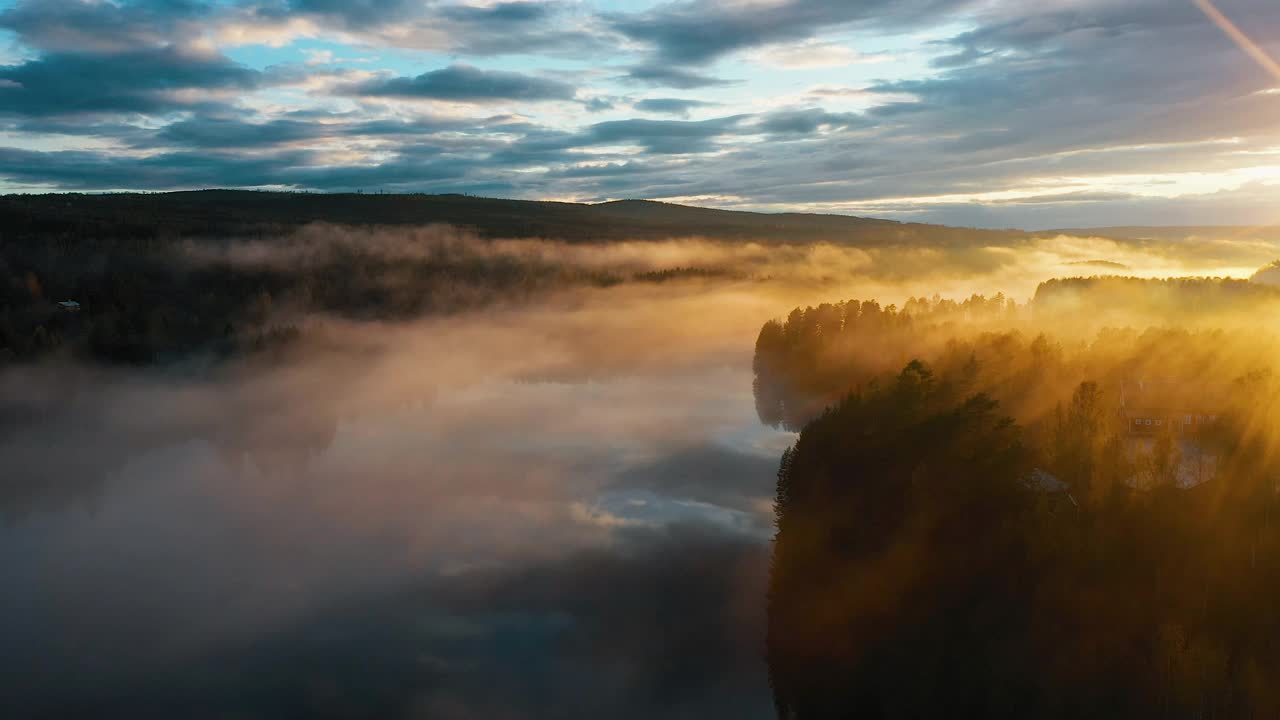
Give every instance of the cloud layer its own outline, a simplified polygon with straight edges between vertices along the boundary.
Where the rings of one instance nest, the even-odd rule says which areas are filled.
[[[690,0],[626,5],[531,0],[501,3],[295,0],[122,0],[9,0],[0,10],[0,190],[173,189],[220,186],[296,189],[464,192],[542,199],[597,200],[637,196],[739,208],[844,212],[987,226],[1084,226],[1101,224],[1275,222],[1268,198],[1279,175],[1275,80],[1191,3],[1060,0],[1044,3],[913,0],[906,2],[829,3],[812,0]],[[1228,0],[1219,7],[1267,53],[1280,48],[1280,13],[1263,0]]]

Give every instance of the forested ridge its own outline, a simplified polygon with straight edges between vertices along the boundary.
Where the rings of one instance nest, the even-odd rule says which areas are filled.
[[[858,301],[799,310],[762,330],[755,360],[761,420],[803,428],[781,460],[777,485],[777,527],[770,584],[768,658],[780,718],[1034,717],[1039,718],[1260,718],[1280,715],[1280,695],[1272,681],[1280,671],[1280,623],[1272,607],[1280,592],[1280,439],[1276,432],[1276,338],[1253,329],[1188,329],[1153,321],[1147,329],[1105,328],[1081,341],[1064,326],[1062,339],[1029,308],[977,296],[964,303],[915,299],[901,310]],[[1136,436],[1132,429],[1136,389],[1145,381],[1172,420]],[[1198,463],[1213,470],[1189,481],[1187,469]]]
[[[452,194],[308,193],[208,190],[164,193],[0,195],[0,225],[6,238],[149,239],[243,235],[273,235],[314,222],[348,225],[419,226],[442,223],[474,232],[482,237],[539,237],[582,242],[699,236],[713,239],[800,242],[845,242],[865,245],[912,244],[927,246],[1003,244],[1032,236],[1026,232],[983,230],[848,216],[796,213],[771,214],[713,209],[641,200],[629,200],[591,204],[501,199]]]
[[[830,215],[746,213],[641,201],[583,204],[506,200],[454,195],[323,194],[214,190],[166,193],[10,195],[0,197],[0,364],[64,355],[93,362],[155,364],[194,357],[220,358],[287,346],[299,337],[301,318],[318,313],[361,319],[397,320],[478,308],[500,302],[518,303],[556,289],[740,275],[742,271],[716,266],[675,265],[631,268],[574,265],[536,254],[514,257],[486,250],[484,244],[506,238],[547,238],[559,243],[590,245],[696,237],[729,244],[741,242],[960,247],[1021,242],[1030,236],[1019,232],[985,231]],[[260,256],[289,256],[298,240],[324,234],[342,238],[341,242],[316,242],[291,262],[236,261],[235,246],[252,244]],[[413,239],[424,233],[479,241],[431,242],[424,251]],[[380,233],[398,235],[397,247],[375,247],[366,240]],[[58,302],[78,302],[75,312],[65,312]]]
[[[458,231],[443,228],[417,243],[412,235],[396,239],[402,246],[394,250],[376,243],[379,231],[311,224],[284,236],[251,241],[220,238],[177,240],[135,238],[51,237],[0,245],[0,364],[62,356],[94,362],[154,365],[195,357],[222,358],[286,348],[298,339],[308,316],[330,315],[359,320],[403,320],[475,309],[501,303],[520,303],[556,290],[578,287],[608,287],[628,282],[659,283],[675,280],[721,278],[734,274],[727,268],[678,266],[646,269],[573,265],[554,258],[493,252]],[[71,311],[59,304],[68,301],[78,303]]]

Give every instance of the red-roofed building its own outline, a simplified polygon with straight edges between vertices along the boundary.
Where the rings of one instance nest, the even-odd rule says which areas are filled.
[[[1131,435],[1148,436],[1168,430],[1179,434],[1196,433],[1215,423],[1218,417],[1217,402],[1207,396],[1202,388],[1185,383],[1140,378],[1121,383],[1119,394],[1120,406],[1119,410]]]

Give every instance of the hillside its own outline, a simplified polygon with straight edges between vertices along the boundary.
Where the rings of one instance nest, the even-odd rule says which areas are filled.
[[[1049,231],[1055,234],[1104,237],[1122,240],[1183,241],[1200,238],[1223,238],[1264,240],[1273,242],[1280,241],[1280,226],[1207,225],[1205,226],[1119,226],[1076,228],[1066,228]]]
[[[447,224],[472,229],[483,237],[543,237],[585,242],[630,239],[656,239],[694,235],[721,240],[824,241],[870,245],[944,245],[1007,244],[1030,237],[1025,232],[979,230],[836,215],[772,214],[721,210],[636,200],[591,204],[496,199],[456,195],[324,194],[207,190],[151,194],[65,194],[0,196],[0,236],[7,238],[130,238],[198,237],[252,234],[268,235],[306,223],[323,222],[347,225],[412,225]]]

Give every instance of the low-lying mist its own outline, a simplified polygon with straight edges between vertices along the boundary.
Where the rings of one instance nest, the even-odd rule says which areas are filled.
[[[911,298],[1004,297],[1014,308],[991,328],[1035,323],[1029,303],[1049,278],[1098,275],[1247,277],[1280,255],[1280,248],[1224,239],[1195,247],[1061,236],[1008,247],[935,249],[669,240],[592,245],[541,239],[483,240],[439,226],[414,231],[310,226],[285,238],[191,240],[148,257],[192,282],[168,286],[148,269],[115,274],[119,251],[107,249],[66,266],[25,257],[5,259],[8,354],[0,372],[0,565],[13,592],[0,594],[0,671],[7,679],[0,701],[54,715],[91,708],[157,717],[199,701],[216,716],[280,708],[285,714],[340,715],[345,707],[429,717],[768,717],[773,712],[763,663],[764,599],[778,457],[795,435],[759,424],[752,392],[752,355],[761,325],[798,307],[860,296],[904,309]],[[286,327],[296,331],[264,350],[234,340]],[[44,306],[66,297],[84,303],[76,315],[45,314]],[[14,337],[44,327],[38,352]]]
[[[542,238],[484,239],[458,227],[434,226],[413,230],[398,228],[354,228],[315,223],[284,238],[184,242],[181,252],[192,262],[228,263],[247,268],[297,269],[327,264],[335,257],[373,256],[387,261],[461,260],[500,261],[519,265],[600,272],[616,280],[665,271],[699,269],[736,277],[801,282],[847,282],[860,279],[883,282],[883,297],[933,294],[956,295],[1003,292],[1014,297],[1028,297],[1039,282],[1052,277],[1119,275],[1146,277],[1199,276],[1247,277],[1276,259],[1280,245],[1250,237],[1199,238],[1196,242],[1179,243],[1075,236],[1033,237],[1008,246],[960,245],[953,247],[808,243],[709,240],[696,237],[599,243],[568,242]]]

